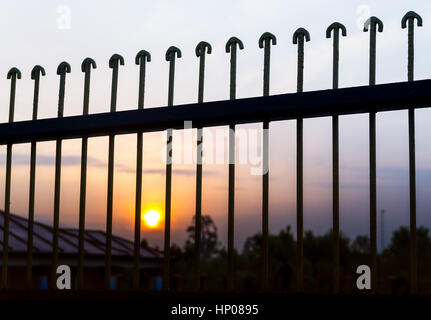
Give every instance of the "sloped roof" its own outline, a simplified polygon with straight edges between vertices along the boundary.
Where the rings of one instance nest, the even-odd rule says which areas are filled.
[[[9,235],[9,252],[14,253],[27,253],[28,220],[20,216],[14,214],[10,214]],[[33,253],[52,253],[53,227],[43,223],[34,221]],[[85,230],[84,239],[84,248],[85,254],[105,256],[105,246],[106,232],[95,230]],[[64,228],[59,228],[59,254],[78,254],[78,237],[79,233],[78,229]],[[118,236],[112,235],[112,249],[111,253],[113,257],[118,256],[134,256],[134,243]],[[162,254],[150,248],[141,248],[140,253],[141,258],[158,259],[163,258]],[[3,248],[4,212],[0,210],[0,252]]]

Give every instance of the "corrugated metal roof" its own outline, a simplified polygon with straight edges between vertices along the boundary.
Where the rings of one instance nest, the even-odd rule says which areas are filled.
[[[10,214],[9,237],[9,251],[15,253],[27,253],[28,220],[15,214]],[[33,253],[52,253],[52,247],[53,229],[51,226],[34,221]],[[105,256],[105,242],[106,236],[105,232],[97,230],[85,230],[84,241],[84,246],[85,254]],[[74,254],[78,254],[78,229],[59,228],[59,253]],[[134,246],[133,242],[112,234],[112,256],[133,256]],[[157,251],[150,248],[141,248],[141,258],[163,258],[162,254]],[[0,210],[0,251],[3,251],[3,238],[4,212]]]

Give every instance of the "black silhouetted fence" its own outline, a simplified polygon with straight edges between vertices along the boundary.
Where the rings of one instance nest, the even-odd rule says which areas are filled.
[[[259,47],[264,49],[263,97],[236,99],[236,65],[238,49],[244,49],[243,43],[236,37],[230,38],[226,44],[226,52],[231,53],[230,86],[230,100],[204,103],[204,84],[205,54],[211,54],[212,48],[208,42],[200,42],[196,48],[196,55],[199,59],[198,103],[172,107],[174,103],[174,78],[176,58],[181,58],[181,50],[171,46],[166,53],[166,59],[169,63],[169,86],[168,107],[144,109],[144,94],[146,63],[152,60],[150,54],[144,49],[137,54],[135,63],[140,66],[138,110],[116,112],[118,68],[125,63],[123,57],[115,53],[109,61],[109,67],[113,69],[111,95],[111,113],[89,114],[90,72],[97,65],[90,57],[84,60],[81,68],[85,75],[83,116],[63,117],[63,108],[66,74],[71,72],[70,64],[62,61],[56,73],[60,75],[60,84],[58,118],[37,120],[38,96],[40,75],[46,75],[42,66],[35,66],[30,77],[35,80],[33,117],[31,121],[13,122],[16,80],[22,78],[19,69],[12,68],[7,75],[11,80],[9,123],[0,124],[0,144],[7,145],[4,234],[3,241],[2,278],[3,287],[7,287],[8,273],[8,250],[12,145],[31,142],[31,156],[27,271],[28,284],[32,282],[32,245],[33,233],[36,143],[42,141],[56,141],[56,156],[53,237],[52,279],[54,279],[58,260],[58,245],[61,157],[62,139],[82,138],[82,149],[79,224],[78,287],[83,288],[84,243],[87,143],[89,137],[109,136],[106,242],[106,286],[109,287],[111,267],[112,215],[114,161],[114,144],[116,134],[137,133],[137,153],[134,278],[133,283],[135,288],[139,287],[141,193],[142,187],[142,144],[144,132],[168,130],[168,144],[172,142],[172,129],[184,129],[184,121],[191,121],[194,128],[198,130],[198,151],[196,185],[195,288],[200,289],[200,255],[202,176],[202,127],[226,125],[230,127],[229,143],[228,250],[227,289],[234,290],[234,211],[235,171],[234,160],[235,148],[234,129],[236,124],[263,122],[263,128],[268,129],[270,121],[292,119],[297,119],[297,290],[303,291],[303,118],[333,116],[333,289],[336,294],[340,290],[339,229],[339,182],[338,115],[369,113],[370,181],[370,265],[372,272],[372,288],[376,289],[376,112],[408,109],[409,124],[411,268],[411,293],[417,293],[416,225],[415,148],[414,109],[431,106],[431,80],[413,81],[414,39],[414,19],[422,27],[422,19],[415,12],[408,12],[402,19],[402,28],[408,27],[408,82],[376,85],[376,31],[383,32],[383,24],[377,17],[372,17],[365,22],[364,31],[370,31],[370,73],[369,86],[338,89],[338,66],[340,31],[342,36],[347,36],[346,28],[340,22],[330,25],[326,33],[327,38],[333,37],[333,90],[303,92],[304,47],[310,36],[307,30],[300,28],[294,33],[293,43],[298,45],[297,93],[269,96],[270,48],[277,43],[275,36],[266,32],[258,40]],[[169,150],[167,156],[165,201],[164,290],[170,290],[170,231],[172,167]],[[268,172],[262,175],[262,289],[268,289],[268,203],[269,191]],[[264,129],[263,150],[263,167],[268,168],[268,131]]]

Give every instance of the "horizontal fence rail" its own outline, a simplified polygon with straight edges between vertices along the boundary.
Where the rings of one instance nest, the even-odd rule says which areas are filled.
[[[185,129],[185,122],[198,129],[196,179],[194,288],[200,290],[200,263],[202,203],[202,144],[204,127],[229,126],[228,231],[227,252],[226,289],[235,290],[234,222],[235,218],[235,125],[262,122],[264,130],[262,147],[264,172],[262,179],[262,288],[267,291],[269,279],[269,172],[269,122],[280,120],[297,120],[297,164],[297,259],[296,263],[297,291],[304,291],[303,232],[303,119],[318,117],[332,117],[333,193],[333,292],[337,294],[340,290],[339,179],[339,116],[352,114],[369,113],[370,219],[370,262],[372,274],[372,289],[376,287],[377,254],[376,239],[376,113],[385,111],[408,110],[409,138],[410,212],[410,293],[417,293],[415,145],[415,108],[431,107],[431,80],[414,81],[414,21],[419,28],[424,24],[420,15],[410,11],[401,19],[401,27],[408,30],[408,53],[407,82],[376,85],[376,60],[377,34],[383,31],[383,22],[376,17],[371,17],[365,22],[363,31],[370,33],[369,85],[339,89],[339,48],[340,36],[347,37],[346,27],[337,21],[326,29],[326,38],[333,38],[333,66],[332,89],[304,92],[304,45],[312,39],[305,28],[298,28],[293,35],[292,43],[298,47],[297,66],[297,92],[270,96],[270,58],[271,46],[277,45],[277,38],[267,31],[259,38],[258,45],[264,52],[263,85],[263,97],[236,99],[237,61],[240,50],[244,50],[244,44],[236,37],[232,37],[226,42],[225,51],[230,55],[230,67],[229,100],[209,102],[204,102],[205,55],[212,53],[212,46],[203,40],[196,47],[196,55],[199,59],[199,79],[197,103],[181,105],[174,105],[175,60],[182,57],[181,50],[171,45],[164,56],[169,65],[168,106],[144,109],[146,63],[151,61],[151,54],[143,49],[136,55],[135,64],[139,66],[139,88],[137,109],[117,112],[118,70],[125,62],[121,55],[115,53],[109,60],[112,76],[110,113],[89,114],[90,77],[92,69],[96,69],[96,62],[90,58],[83,59],[81,70],[85,74],[84,85],[83,115],[63,117],[66,76],[72,70],[67,62],[60,63],[57,70],[60,80],[58,107],[58,118],[37,119],[40,81],[46,70],[37,64],[30,74],[34,81],[33,114],[31,121],[13,122],[14,116],[16,81],[21,78],[21,71],[12,67],[6,77],[11,80],[9,115],[9,122],[0,124],[0,145],[7,145],[4,225],[3,229],[2,286],[7,288],[8,244],[9,237],[12,149],[14,144],[31,143],[26,279],[28,288],[32,283],[36,154],[36,143],[43,141],[56,141],[56,155],[53,223],[51,288],[55,288],[55,271],[58,263],[59,237],[61,162],[62,140],[82,138],[77,271],[77,288],[84,288],[84,258],[85,222],[88,138],[109,135],[105,259],[105,287],[110,288],[112,261],[112,231],[115,135],[124,134],[137,134],[135,217],[133,257],[133,288],[139,288],[140,255],[141,207],[143,155],[143,132],[167,131],[164,244],[163,285],[164,290],[170,290],[171,270],[170,253],[172,170],[171,155],[172,129]]]
[[[163,131],[169,128],[178,129],[184,129],[184,121],[191,121],[194,128],[226,125],[233,122],[239,124],[258,122],[265,120],[282,120],[331,116],[335,114],[342,115],[407,109],[411,106],[421,108],[431,106],[431,80],[419,80],[419,81],[356,87],[277,95],[272,96],[210,102],[195,104],[178,105],[173,108],[159,107],[140,110],[123,111],[77,116],[8,123],[0,124],[0,144],[54,140],[58,138],[67,139],[87,137],[105,136],[111,134],[123,134],[141,132]]]

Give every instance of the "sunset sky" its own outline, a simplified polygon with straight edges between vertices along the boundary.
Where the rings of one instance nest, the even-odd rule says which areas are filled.
[[[151,1],[66,0],[62,1],[1,1],[0,6],[0,35],[2,51],[0,62],[0,123],[8,120],[10,82],[5,76],[13,65],[21,70],[22,76],[17,85],[15,121],[29,120],[32,114],[33,84],[29,72],[38,63],[45,68],[47,75],[41,79],[39,118],[56,117],[59,79],[55,69],[61,61],[70,62],[72,69],[66,80],[65,116],[82,114],[83,76],[80,64],[85,57],[92,57],[98,65],[91,78],[90,113],[109,112],[111,76],[108,60],[113,53],[124,55],[125,65],[120,67],[117,110],[137,109],[139,67],[134,64],[135,54],[143,48],[151,53],[153,59],[147,66],[145,108],[167,106],[168,63],[164,60],[166,49],[173,44],[181,49],[183,56],[176,64],[174,104],[197,102],[198,59],[195,55],[195,46],[202,39],[212,44],[213,52],[206,60],[205,101],[229,99],[229,56],[224,49],[226,41],[233,35],[243,40],[245,48],[238,53],[237,98],[262,96],[263,50],[258,48],[258,38],[266,30],[277,36],[278,44],[271,50],[271,94],[294,92],[296,87],[297,46],[292,44],[292,35],[298,27],[306,28],[312,37],[305,47],[304,91],[327,89],[332,85],[332,39],[325,39],[326,28],[336,20],[346,25],[348,35],[340,40],[340,87],[366,85],[368,81],[369,34],[362,31],[363,21],[373,14],[384,22],[384,32],[377,35],[377,83],[406,81],[407,75],[407,32],[401,28],[401,19],[407,11],[414,10],[423,17],[424,27],[415,30],[415,79],[427,79],[431,73],[430,55],[431,3],[422,0],[400,1],[379,0],[371,1],[265,1],[249,0],[227,1]],[[377,114],[377,167],[378,244],[380,248],[380,210],[385,209],[385,243],[389,243],[391,231],[409,222],[407,111]],[[368,136],[368,114],[340,117],[340,229],[350,237],[369,233]],[[332,180],[331,117],[304,120],[304,228],[320,234],[329,230],[332,224]],[[282,121],[270,123],[270,231],[274,233],[290,224],[296,230],[296,121]],[[116,137],[114,197],[114,233],[132,238],[134,217],[136,150],[136,134]],[[250,174],[256,163],[238,164],[236,175],[236,247],[241,248],[246,237],[261,230],[261,176]],[[86,228],[105,230],[108,137],[90,138],[89,147]],[[431,110],[416,110],[417,190],[417,223],[431,228],[431,145],[430,136]],[[164,210],[165,166],[162,161],[164,156],[165,132],[144,134],[143,210]],[[175,164],[173,170],[172,240],[180,245],[184,243],[186,229],[194,216],[195,164]],[[60,224],[77,228],[78,218],[81,139],[63,141]],[[227,164],[205,164],[203,171],[203,213],[213,217],[219,229],[220,240],[224,243],[227,238]],[[55,142],[38,143],[36,180],[36,219],[52,223],[53,210]],[[28,216],[30,144],[14,145],[13,157],[11,212]],[[142,228],[142,237],[159,246],[163,244],[163,223],[156,229]],[[5,146],[0,146],[0,209],[4,205]],[[184,130],[174,137],[174,153],[182,152]],[[228,148],[224,143],[213,147],[204,139],[204,152],[211,153]],[[251,131],[261,128],[261,124],[237,126]],[[259,155],[259,143],[250,147]],[[203,131],[207,134],[216,133],[214,128]]]

